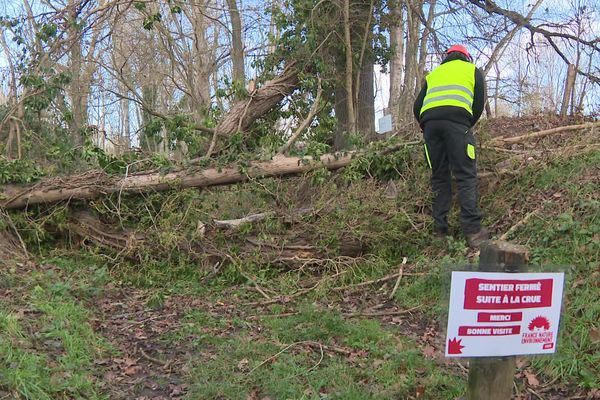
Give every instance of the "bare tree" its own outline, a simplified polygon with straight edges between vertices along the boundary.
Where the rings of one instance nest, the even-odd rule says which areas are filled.
[[[227,0],[231,22],[231,43],[232,49],[231,51],[232,57],[233,79],[241,84],[245,84],[244,53],[242,37],[242,25],[239,11],[236,0]]]

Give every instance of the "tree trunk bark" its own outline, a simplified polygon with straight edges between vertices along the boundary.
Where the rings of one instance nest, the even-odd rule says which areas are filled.
[[[418,13],[422,4],[422,0],[416,0],[413,5],[409,2],[407,14],[408,26],[408,39],[406,47],[406,52],[405,69],[403,87],[401,98],[402,98],[401,110],[400,115],[405,124],[411,121],[412,111],[412,107],[415,97],[418,63],[417,57],[419,42],[419,33],[421,22]]]
[[[416,83],[416,90],[419,91],[419,83],[424,79],[425,75],[425,70],[428,52],[428,42],[431,31],[430,32],[430,27],[432,27],[435,15],[436,0],[430,0],[426,26],[424,28],[421,38],[420,42],[419,57],[418,67]]]
[[[375,113],[374,102],[374,66],[372,61],[367,57],[363,62],[360,73],[360,85],[358,94],[357,121],[357,130],[362,133],[367,141],[372,141],[375,137],[375,122],[374,117]]]
[[[343,5],[343,14],[345,54],[345,81],[346,97],[347,119],[347,132],[352,135],[356,130],[356,118],[353,99],[353,59],[350,19],[350,0],[344,0]]]
[[[340,80],[336,80],[334,109],[337,122],[333,146],[334,150],[337,151],[344,149],[347,145],[347,122],[348,118],[346,102],[347,100],[347,94],[344,83]]]
[[[244,56],[242,36],[242,28],[240,15],[236,0],[227,0],[232,28],[231,38],[232,42],[232,57],[233,79],[238,82],[245,86]]]
[[[299,70],[295,62],[288,65],[280,76],[266,82],[246,99],[240,100],[233,104],[230,110],[218,126],[216,130],[219,135],[226,136],[230,136],[239,131],[246,131],[254,121],[278,104],[284,97],[288,95],[297,87],[299,80],[298,76]]]
[[[1,198],[7,200],[0,200],[0,207],[6,209],[18,209],[38,204],[52,203],[67,200],[90,200],[116,193],[122,194],[166,191],[176,188],[204,187],[236,183],[250,179],[303,173],[322,167],[333,170],[349,165],[355,157],[355,151],[344,154],[327,154],[317,160],[307,157],[303,158],[295,157],[277,157],[271,161],[265,162],[252,162],[245,172],[236,167],[207,169],[202,171],[187,170],[165,174],[153,173],[135,175],[122,178],[109,176],[102,171],[91,171],[81,175],[49,179],[30,187],[10,186],[5,186]]]
[[[404,68],[404,12],[403,10],[404,0],[395,0],[392,5],[391,12],[392,25],[390,29],[390,41],[393,51],[393,55],[390,64],[390,98],[388,106],[388,112],[392,115],[393,130],[397,131],[401,124],[401,116],[400,116],[402,100],[402,87]]]
[[[563,97],[560,113],[560,117],[565,117],[567,113],[569,108],[569,104],[571,103],[571,96],[574,87],[576,74],[576,69],[574,64],[568,64],[567,77]]]
[[[83,60],[81,39],[78,32],[74,26],[69,30],[71,37],[72,45],[70,53],[70,65],[69,70],[71,71],[72,77],[69,87],[68,92],[71,103],[71,107],[72,119],[70,124],[72,140],[74,145],[78,146],[83,143],[83,138],[80,130],[87,124],[88,110],[88,97],[89,89],[82,81]]]
[[[370,0],[370,2],[357,2],[358,16],[356,26],[353,30],[356,42],[360,42],[359,69],[355,74],[357,77],[354,91],[355,101],[356,127],[357,131],[362,133],[365,141],[371,141],[375,139],[376,131],[375,133],[374,81],[373,42],[373,34],[372,36],[373,24],[374,0]]]
[[[22,107],[17,106],[19,103],[18,98],[17,81],[15,67],[10,52],[10,50],[6,42],[4,34],[4,28],[0,26],[0,45],[1,45],[7,60],[9,68],[9,93],[7,101],[8,108],[18,107],[17,114]],[[18,158],[21,158],[20,137],[19,124],[22,119],[23,115],[17,115],[17,119],[9,117],[7,120],[9,128],[9,132],[5,148],[5,153],[8,158],[13,158],[13,153],[12,149],[16,140],[17,143],[17,154]],[[2,134],[3,128],[2,124],[0,122],[0,135]]]

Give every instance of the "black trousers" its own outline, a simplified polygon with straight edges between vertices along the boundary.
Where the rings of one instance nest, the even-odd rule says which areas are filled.
[[[477,177],[475,155],[475,138],[468,126],[445,120],[431,120],[426,122],[423,127],[427,159],[432,171],[431,184],[434,195],[432,207],[435,229],[444,231],[448,229],[447,215],[452,205],[452,196],[451,173],[456,178],[460,208],[460,224],[464,234],[477,233],[481,228],[481,215],[477,205]]]

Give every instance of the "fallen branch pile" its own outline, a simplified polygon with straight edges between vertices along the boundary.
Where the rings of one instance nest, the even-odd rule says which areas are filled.
[[[317,159],[310,157],[287,157],[279,155],[268,161],[251,162],[245,170],[238,167],[199,169],[193,168],[162,174],[157,172],[145,173],[122,177],[108,175],[102,171],[90,171],[83,174],[46,179],[31,186],[7,185],[0,194],[0,208],[9,209],[19,209],[33,205],[75,200],[92,200],[112,194],[137,194],[147,192],[157,192],[194,187],[198,188],[236,183],[252,179],[305,173],[321,168],[335,170],[349,165],[360,153],[353,151],[349,152],[326,154]],[[402,143],[383,150],[381,154],[387,154],[400,148],[415,143]]]

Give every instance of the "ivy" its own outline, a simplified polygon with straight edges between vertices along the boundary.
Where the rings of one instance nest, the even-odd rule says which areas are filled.
[[[42,41],[46,43],[48,43],[52,38],[56,37],[58,29],[57,25],[53,23],[46,23],[41,26],[39,31],[37,33],[37,37]]]
[[[29,183],[38,179],[44,175],[44,173],[34,160],[24,159],[11,160],[4,157],[0,157],[0,184],[15,183]]]
[[[154,27],[154,23],[156,22],[157,23],[161,22],[162,18],[162,16],[160,12],[154,13],[156,14],[151,15],[144,19],[143,24],[143,28],[147,30],[152,30]]]

